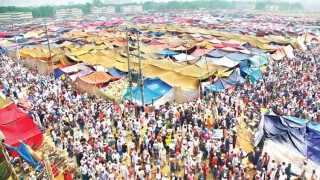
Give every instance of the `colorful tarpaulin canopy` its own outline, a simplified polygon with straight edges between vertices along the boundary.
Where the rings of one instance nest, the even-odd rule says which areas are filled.
[[[127,91],[127,88],[129,84],[129,80],[128,82],[127,78],[122,78],[116,81],[111,82],[106,86],[100,89],[101,90],[103,94],[105,94],[108,98],[118,100],[122,99],[122,98]]]
[[[320,142],[317,140],[320,139],[320,125],[316,123],[303,119],[293,117],[272,115],[265,115],[261,121],[259,126],[259,130],[256,135],[255,141],[255,145],[259,144],[262,139],[265,139],[263,151],[268,152],[272,159],[279,161],[284,161],[292,164],[292,172],[296,174],[300,173],[303,166],[303,161],[307,162],[307,175],[311,175],[313,169],[320,169]]]
[[[93,73],[92,73],[88,75],[80,77],[81,80],[87,83],[92,84],[96,84],[105,83],[111,80],[115,80],[119,78],[116,78],[104,72],[95,72]]]
[[[155,53],[158,55],[161,55],[167,57],[172,57],[172,56],[180,54],[181,53],[171,51],[167,49],[166,50]]]

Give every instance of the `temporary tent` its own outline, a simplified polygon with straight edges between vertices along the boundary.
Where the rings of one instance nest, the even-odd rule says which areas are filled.
[[[90,74],[85,76],[78,77],[76,80],[76,84],[82,91],[86,91],[92,94],[99,92],[99,88],[97,87],[101,87],[111,80],[116,80],[119,78],[116,78],[104,72],[94,72]]]
[[[112,75],[113,77],[120,78],[124,77],[128,75],[128,73],[123,72],[115,68],[110,68],[112,69],[108,70],[108,73]]]
[[[89,68],[90,69],[82,70],[74,74],[67,76],[73,81],[74,81],[79,77],[85,76],[94,72],[93,70]]]
[[[225,56],[233,60],[240,61],[248,59],[252,57],[251,55],[245,54],[238,52],[234,52],[236,53],[226,53],[226,54]]]
[[[146,79],[145,81],[144,90],[145,104],[150,104],[154,101],[158,99],[172,89],[172,87],[159,79],[160,78],[154,78],[150,79]],[[142,101],[141,88],[139,87],[137,87],[132,90],[133,99],[136,101],[141,103]],[[127,89],[127,93],[123,96],[128,99],[130,98],[129,89]]]
[[[110,99],[121,100],[126,92],[127,92],[127,88],[129,84],[129,82],[127,78],[122,78],[116,81],[111,82],[106,86],[100,89],[103,95]]]
[[[243,68],[242,71],[249,75],[249,77],[251,81],[251,82],[255,82],[259,79],[263,78],[263,76],[261,70],[258,68],[253,68],[245,67],[247,68]]]
[[[208,53],[207,55],[213,57],[217,58],[221,58],[221,57],[225,56],[226,52],[223,51],[219,49],[215,49],[217,50],[214,50]]]
[[[313,169],[320,169],[320,142],[318,141],[320,138],[320,125],[316,123],[302,119],[297,118],[293,117],[272,115],[265,115],[262,119],[259,126],[259,130],[255,136],[255,145],[258,145],[263,138],[264,144],[263,151],[268,152],[271,158],[279,162],[284,162],[292,164],[292,173],[300,175],[304,160],[307,164],[307,176],[310,176]]]
[[[207,86],[206,89],[210,91],[223,91],[229,87],[230,85],[227,84],[222,78],[218,77],[217,81],[212,85],[211,86]]]
[[[192,61],[196,59],[197,59],[197,57],[188,55],[184,53],[182,53],[180,54],[172,56],[179,62]]]
[[[172,87],[158,78],[149,78],[144,81],[144,82],[147,87],[154,92],[158,94],[164,95],[165,94],[169,91]]]
[[[14,120],[20,119],[26,116],[27,115],[20,110],[18,108],[15,103],[11,103],[5,107],[1,109],[0,110],[0,125],[4,125],[9,124]]]
[[[266,54],[261,54],[261,53],[258,55],[256,55],[252,57],[249,59],[251,64],[251,67],[261,67],[261,66],[269,64],[268,57],[270,55]]]
[[[211,49],[197,49],[189,55],[199,57],[204,55],[212,51]]]
[[[232,60],[226,57],[221,57],[223,58],[216,59],[211,62],[214,63],[212,64],[219,65],[231,68],[236,66],[240,63],[239,62]]]
[[[167,57],[171,57],[175,55],[176,55],[180,54],[178,52],[174,52],[167,49],[166,50],[155,53],[158,55],[161,55]]]
[[[19,143],[20,140],[24,142],[30,146],[31,147],[37,148],[41,146],[43,134],[42,133],[38,127],[29,116],[29,115],[24,113],[20,111],[14,103],[10,104],[4,108],[0,109],[0,130],[5,136],[5,143],[10,145],[13,146],[17,146],[20,142]]]
[[[244,78],[240,76],[239,71],[239,69],[238,69],[234,71],[233,71],[231,75],[229,77],[225,78],[224,77],[225,82],[226,82],[231,85],[237,85],[235,84],[239,85],[244,84],[246,82],[246,78],[245,80]]]

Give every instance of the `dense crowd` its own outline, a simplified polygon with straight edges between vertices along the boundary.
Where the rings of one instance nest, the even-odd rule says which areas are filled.
[[[27,69],[21,64],[2,54],[0,64],[0,81],[5,85],[7,96],[28,113],[39,127],[48,130],[57,148],[67,150],[69,158],[75,158],[83,179],[94,179],[109,180],[122,179],[126,180],[135,179],[154,179],[158,180],[175,179],[191,180],[196,179],[263,179],[280,180],[291,179],[291,165],[284,162],[276,162],[269,157],[268,152],[263,153],[257,146],[252,152],[245,152],[238,142],[238,126],[243,117],[245,123],[256,122],[256,128],[262,115],[262,109],[268,109],[280,115],[285,115],[308,119],[320,123],[320,116],[319,112],[320,98],[318,82],[320,74],[320,54],[319,47],[312,44],[306,52],[295,51],[296,58],[290,60],[286,59],[278,62],[271,61],[263,78],[253,83],[249,82],[224,92],[206,92],[202,99],[190,100],[184,103],[168,102],[161,106],[142,106],[134,101],[124,100],[118,103],[111,101],[107,101],[76,89],[72,82],[59,79],[54,80],[52,76],[39,76],[36,71]],[[300,178],[318,179],[315,170],[311,177],[306,177],[306,166],[301,171]],[[247,158],[253,164],[253,168],[248,167]]]

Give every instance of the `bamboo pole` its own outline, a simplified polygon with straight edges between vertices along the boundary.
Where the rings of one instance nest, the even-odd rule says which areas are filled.
[[[0,149],[3,154],[4,154],[5,158],[6,161],[9,166],[9,167],[11,171],[11,177],[15,180],[19,180],[18,175],[17,175],[13,166],[10,161],[8,155],[7,157],[7,153],[5,153],[4,148],[2,143],[0,141]]]

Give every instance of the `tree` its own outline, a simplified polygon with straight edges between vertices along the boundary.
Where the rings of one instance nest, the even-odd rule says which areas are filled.
[[[100,7],[104,5],[100,0],[92,0],[92,5],[95,6]]]

